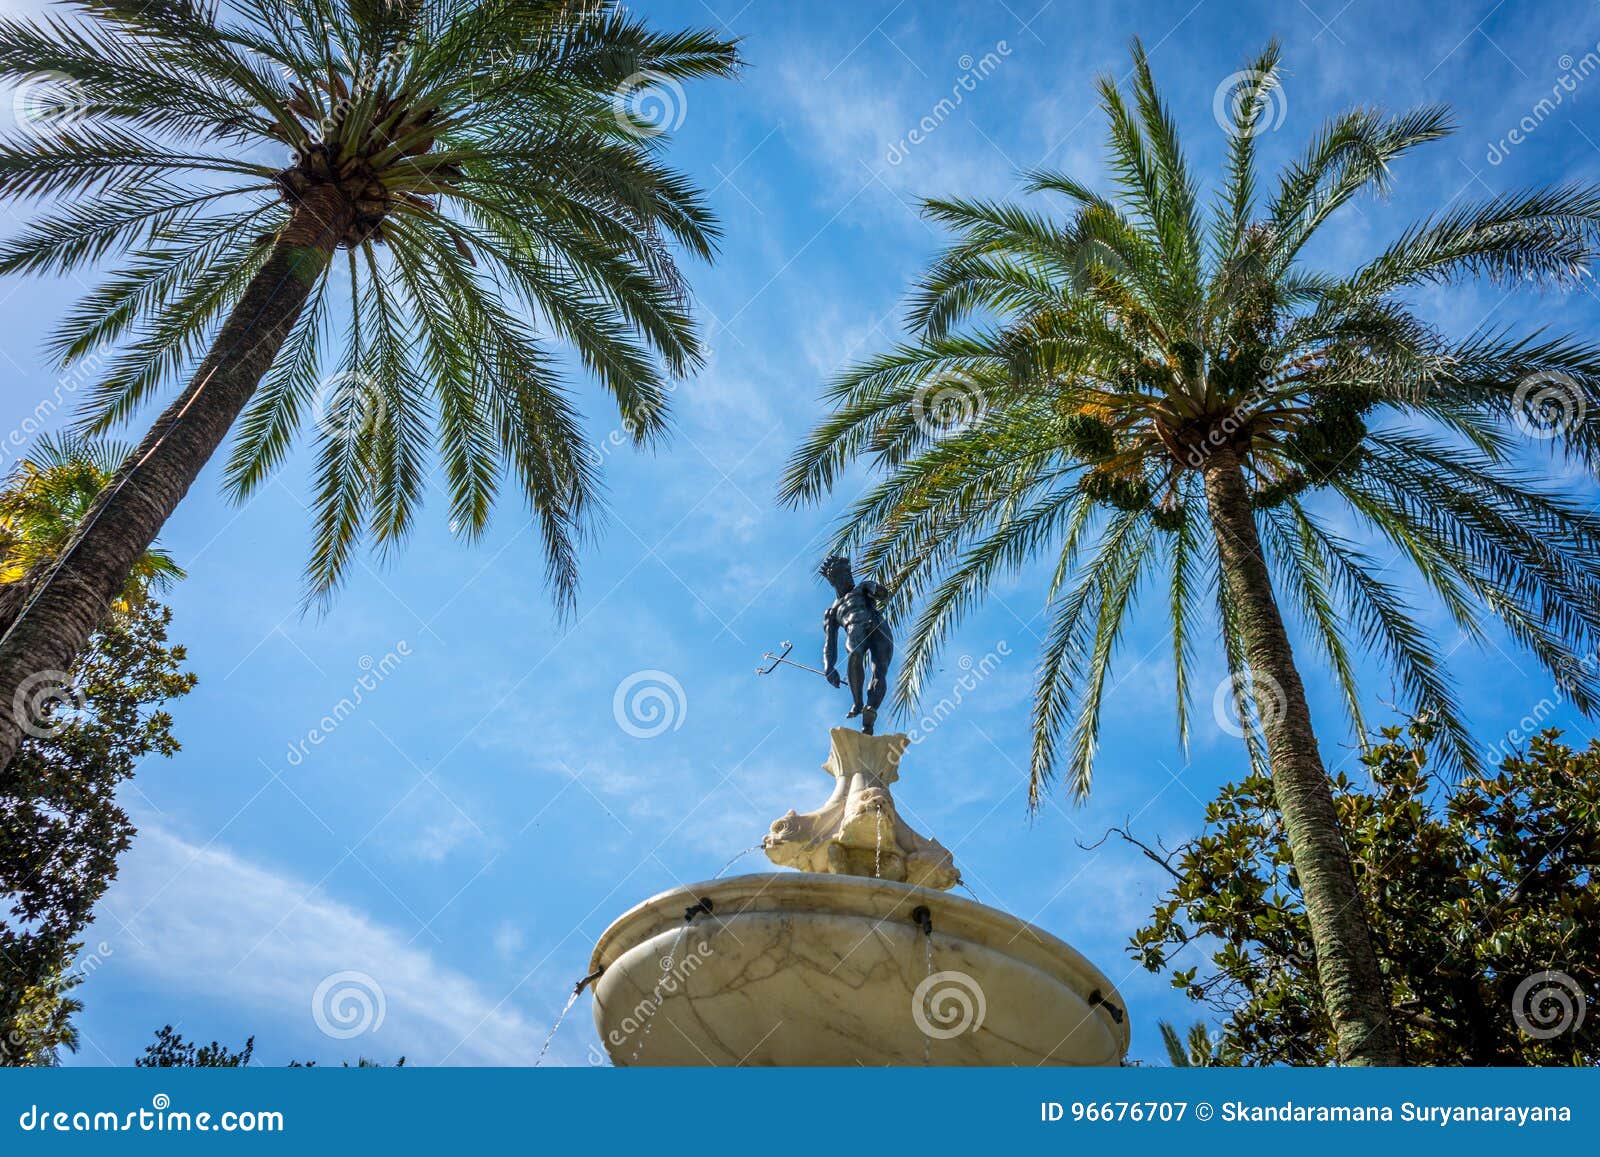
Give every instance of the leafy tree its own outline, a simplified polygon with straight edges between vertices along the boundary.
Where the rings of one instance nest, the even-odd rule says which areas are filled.
[[[73,964],[94,906],[116,875],[118,857],[129,846],[136,829],[116,800],[116,791],[148,754],[172,755],[178,748],[164,704],[192,690],[196,677],[181,670],[186,652],[166,640],[171,614],[151,593],[182,573],[166,555],[152,549],[141,561],[65,678],[31,685],[22,715],[28,726],[16,757],[0,775],[0,1064],[49,1064],[59,1048],[75,1049],[77,1037],[69,1021],[80,1005],[69,993],[79,980]],[[108,475],[96,471],[109,453],[95,446],[46,442],[21,462],[0,491],[0,575],[18,575],[17,557],[47,559],[96,496]]]
[[[199,1046],[187,1040],[168,1024],[156,1032],[156,1040],[146,1047],[144,1054],[134,1062],[136,1067],[247,1067],[252,1060],[255,1039],[253,1035],[247,1039],[242,1049],[234,1051],[215,1041],[206,1046]],[[354,1064],[342,1062],[341,1067],[370,1068],[387,1067],[382,1063],[362,1056]],[[289,1068],[319,1067],[316,1061],[290,1061]],[[405,1067],[407,1059],[401,1056],[392,1067]]]
[[[216,1041],[200,1046],[188,1041],[169,1024],[156,1032],[156,1038],[134,1062],[135,1067],[248,1067],[254,1051],[254,1036],[248,1038],[241,1050],[234,1051]]]
[[[1391,727],[1363,758],[1371,786],[1336,777],[1334,800],[1354,862],[1400,1047],[1408,1062],[1427,1065],[1593,1065],[1600,1062],[1600,748],[1600,740],[1576,752],[1549,730],[1494,772],[1453,781],[1428,760],[1437,723],[1421,718],[1403,730]],[[1170,970],[1173,984],[1223,1017],[1220,1040],[1195,1055],[1208,1064],[1330,1063],[1339,1051],[1323,1000],[1296,862],[1265,777],[1254,775],[1224,788],[1207,810],[1207,832],[1170,854],[1139,845],[1173,875],[1174,885],[1133,939],[1131,951],[1151,971]],[[1178,968],[1183,952],[1206,954],[1207,963]]]
[[[353,1065],[347,1061],[341,1062],[340,1067],[345,1068],[369,1068],[388,1067],[382,1062],[376,1061],[361,1055]],[[305,1068],[320,1067],[316,1060],[302,1062],[296,1061],[291,1061],[288,1067],[295,1068]],[[393,1063],[392,1067],[400,1068],[406,1066],[406,1058],[402,1055]]]
[[[164,703],[187,694],[197,680],[182,669],[186,651],[166,641],[171,610],[145,597],[129,613],[108,615],[71,671],[69,679],[23,741],[13,762],[0,773],[0,893],[5,905],[0,924],[0,1041],[19,1031],[29,1040],[37,1035],[21,1025],[46,1015],[39,999],[70,974],[79,936],[92,918],[93,908],[117,875],[117,858],[130,847],[137,828],[115,797],[118,788],[148,755],[170,756],[179,750]],[[73,1037],[57,1041],[70,1047]]]
[[[614,399],[636,444],[655,444],[666,432],[671,376],[689,373],[703,358],[676,253],[710,258],[718,229],[697,188],[659,160],[663,139],[639,112],[638,87],[732,73],[736,46],[707,32],[655,33],[612,0],[108,0],[73,0],[78,19],[0,20],[0,80],[33,83],[33,121],[0,143],[0,197],[54,204],[0,248],[0,273],[59,275],[113,258],[117,268],[69,314],[49,347],[56,359],[95,371],[83,421],[97,431],[127,418],[183,373],[190,383],[159,417],[58,561],[31,574],[24,609],[0,639],[0,702],[36,671],[65,669],[126,577],[230,430],[238,431],[226,469],[228,493],[240,501],[257,491],[311,417],[316,425],[309,598],[331,594],[363,534],[388,551],[405,542],[437,448],[455,531],[470,539],[484,531],[501,477],[508,474],[532,508],[557,604],[569,608],[577,579],[576,541],[599,509],[597,472],[552,348],[527,315],[569,345]],[[21,727],[0,712],[0,767],[12,757]]]
[[[1390,663],[1417,709],[1433,714],[1444,758],[1469,771],[1477,761],[1439,652],[1385,569],[1340,531],[1349,522],[1369,528],[1414,568],[1464,633],[1481,638],[1490,612],[1550,670],[1585,712],[1600,704],[1596,668],[1577,659],[1600,644],[1600,523],[1584,503],[1542,489],[1513,463],[1539,429],[1524,402],[1553,402],[1528,384],[1557,382],[1573,403],[1572,444],[1600,445],[1600,349],[1574,340],[1484,328],[1455,340],[1426,323],[1406,304],[1412,290],[1482,277],[1511,286],[1572,286],[1586,275],[1600,234],[1600,188],[1572,184],[1458,203],[1402,233],[1370,261],[1339,274],[1310,267],[1306,247],[1335,212],[1364,192],[1384,192],[1400,159],[1448,133],[1447,113],[1431,106],[1392,117],[1361,108],[1333,117],[1269,189],[1258,175],[1255,134],[1279,92],[1278,48],[1271,46],[1242,73],[1220,186],[1208,211],[1142,49],[1135,43],[1131,93],[1107,76],[1098,85],[1108,130],[1109,195],[1059,171],[1031,174],[1032,190],[1064,199],[1065,218],[1022,204],[933,199],[925,212],[957,235],[924,277],[911,309],[912,341],[846,371],[828,391],[834,409],[794,454],[780,494],[789,503],[817,499],[860,459],[883,474],[846,513],[833,548],[858,554],[894,594],[897,614],[920,604],[898,680],[897,705],[912,707],[945,639],[997,580],[1041,559],[1052,567],[1034,702],[1031,801],[1064,769],[1078,795],[1089,791],[1107,676],[1137,599],[1154,585],[1172,629],[1179,739],[1188,739],[1195,630],[1214,613],[1232,679],[1218,697],[1234,699],[1257,771],[1266,769],[1300,872],[1325,996],[1345,1062],[1391,1063],[1398,1057],[1281,602],[1286,599],[1336,680],[1360,732],[1355,652],[1372,651]]]

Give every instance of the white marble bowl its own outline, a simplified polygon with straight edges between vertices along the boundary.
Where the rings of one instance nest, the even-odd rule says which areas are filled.
[[[602,1040],[616,1065],[692,1066],[1013,1065],[1118,1065],[1128,1049],[1129,1031],[1123,1001],[1110,982],[1076,950],[1040,929],[985,905],[922,888],[864,877],[785,872],[733,877],[661,893],[624,914],[600,937],[590,971],[605,970],[593,987],[596,1023]],[[686,924],[684,911],[704,900],[711,905]],[[931,938],[916,923],[923,907],[932,921]]]

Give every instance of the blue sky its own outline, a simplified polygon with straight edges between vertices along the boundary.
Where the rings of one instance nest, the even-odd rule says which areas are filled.
[[[1325,115],[1353,104],[1451,103],[1462,130],[1404,163],[1389,203],[1365,203],[1339,218],[1312,259],[1331,264],[1368,255],[1415,217],[1454,200],[1557,179],[1600,179],[1600,77],[1600,7],[1585,0],[1427,4],[1390,0],[918,3],[700,0],[634,5],[663,25],[713,25],[742,37],[749,67],[740,81],[686,90],[673,157],[708,189],[728,234],[718,263],[690,271],[712,351],[707,368],[677,391],[678,435],[655,456],[611,446],[617,419],[590,385],[580,386],[613,510],[585,556],[582,598],[572,623],[557,623],[542,587],[536,539],[513,504],[474,547],[452,541],[438,501],[402,558],[364,562],[325,618],[299,613],[308,536],[306,456],[297,455],[247,508],[226,505],[209,470],[162,540],[191,573],[170,601],[200,687],[175,709],[180,755],[146,763],[125,798],[143,830],[87,939],[98,960],[83,988],[81,1064],[128,1063],[164,1022],[202,1039],[257,1037],[260,1061],[408,1056],[416,1064],[528,1064],[605,925],[649,894],[709,877],[789,807],[815,807],[829,786],[818,768],[843,699],[801,672],[755,679],[758,656],[784,638],[813,653],[826,595],[813,572],[830,521],[861,479],[820,510],[781,511],[772,500],[780,464],[818,413],[820,386],[840,366],[896,340],[906,288],[941,238],[914,210],[919,195],[1005,195],[1020,169],[1048,163],[1094,182],[1103,174],[1091,84],[1097,72],[1126,73],[1128,37],[1143,37],[1199,167],[1213,168],[1220,149],[1213,94],[1271,34],[1283,39],[1287,88],[1262,151],[1270,163],[1292,154]],[[1044,583],[1031,572],[1008,582],[952,643],[933,689],[955,685],[963,654],[978,659],[1004,644],[1010,655],[913,754],[897,793],[916,824],[948,845],[980,897],[1066,938],[1116,980],[1133,1011],[1135,1057],[1159,1057],[1155,1022],[1198,1015],[1163,979],[1133,968],[1124,946],[1161,891],[1160,871],[1117,841],[1086,851],[1112,823],[1173,844],[1197,832],[1204,802],[1245,764],[1239,742],[1211,723],[1208,694],[1223,668],[1208,652],[1190,752],[1177,746],[1166,635],[1153,602],[1119,651],[1092,800],[1081,808],[1059,795],[1031,822],[1024,807],[1029,691]],[[82,285],[13,281],[1,287],[0,419],[31,412],[57,385],[39,353],[43,336]],[[1452,653],[1468,716],[1487,746],[1551,691],[1535,664],[1505,643]],[[1488,320],[1594,331],[1597,299],[1470,288],[1424,297],[1421,308],[1456,333]],[[368,974],[384,991],[383,1025],[350,1040],[328,1037],[311,1012],[319,984],[343,971]],[[613,712],[617,688],[642,671],[671,678],[671,726],[651,738],[628,733]],[[1354,746],[1330,689],[1307,654],[1306,671],[1327,763],[1348,766]],[[583,1064],[599,1057],[586,1001],[562,1028],[547,1063]],[[934,110],[989,53],[996,62],[947,117]],[[320,721],[367,676],[358,709],[329,729]],[[1365,687],[1376,720],[1392,687],[1370,666]],[[1447,651],[1460,640],[1425,600],[1418,605]],[[1587,494],[1592,484],[1552,463],[1566,485]],[[908,133],[930,115],[938,123],[909,148]],[[1559,714],[1575,741],[1591,728]]]

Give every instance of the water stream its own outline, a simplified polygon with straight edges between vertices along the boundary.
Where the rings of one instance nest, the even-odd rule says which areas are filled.
[[[666,956],[661,960],[662,975],[648,999],[653,1002],[651,1012],[639,1030],[629,1061],[630,1066],[636,1062],[665,1000],[664,990],[684,941],[693,925],[692,918],[687,918],[678,931]]]
[[[925,947],[925,969],[924,984],[933,974],[933,958],[932,935],[931,930],[924,933]],[[924,1067],[931,1067],[931,1036],[924,1031]]]
[[[758,844],[740,852],[729,860],[715,875],[713,879],[721,878],[730,869],[743,858],[753,853],[764,849],[764,844]]]
[[[534,1067],[540,1066],[566,1016],[581,996],[583,988],[581,984],[574,988],[565,1005],[556,1019],[538,1054]]]

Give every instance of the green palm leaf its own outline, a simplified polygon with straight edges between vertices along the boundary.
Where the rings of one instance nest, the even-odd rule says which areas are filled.
[[[226,479],[231,497],[248,498],[301,441],[312,443],[314,502],[308,598],[319,604],[338,586],[364,539],[387,554],[407,539],[429,474],[442,467],[452,526],[469,539],[487,527],[501,478],[514,479],[544,545],[547,574],[558,606],[570,609],[577,588],[578,546],[600,507],[575,395],[560,369],[563,346],[612,399],[624,427],[641,446],[668,434],[673,379],[696,371],[704,355],[679,260],[713,256],[719,231],[698,187],[662,160],[667,141],[627,113],[627,85],[730,75],[738,65],[736,45],[708,31],[658,31],[612,0],[76,0],[72,18],[0,19],[0,81],[39,85],[38,116],[0,142],[0,198],[54,202],[0,247],[0,274],[58,275],[98,269],[102,279],[71,312],[48,348],[57,359],[88,368],[81,427],[98,432],[125,421],[218,349],[219,332],[274,264],[310,210],[341,219],[322,248],[305,301],[238,413]],[[363,391],[340,390],[342,379],[365,381]]]
[[[1593,665],[1580,660],[1600,643],[1600,547],[1592,514],[1512,464],[1530,441],[1518,418],[1517,383],[1533,373],[1557,376],[1576,393],[1568,443],[1581,453],[1600,444],[1600,350],[1571,338],[1486,332],[1455,341],[1417,318],[1406,295],[1418,286],[1475,277],[1565,288],[1589,270],[1600,242],[1600,187],[1571,184],[1458,205],[1407,230],[1350,273],[1309,268],[1300,256],[1313,235],[1353,197],[1386,189],[1400,158],[1449,131],[1446,111],[1430,106],[1392,117],[1359,109],[1330,120],[1264,197],[1256,167],[1256,120],[1277,93],[1280,53],[1271,45],[1239,73],[1224,172],[1207,219],[1171,113],[1137,44],[1130,86],[1100,80],[1111,185],[1102,192],[1064,173],[1029,173],[1030,189],[1066,200],[1064,216],[1032,203],[929,200],[926,213],[954,233],[911,297],[912,341],[846,370],[828,388],[831,411],[793,454],[779,494],[788,503],[817,500],[858,460],[878,474],[845,513],[836,545],[858,552],[896,594],[895,614],[914,616],[895,701],[911,711],[942,646],[998,579],[1044,557],[1057,560],[1034,710],[1033,797],[1061,771],[1080,794],[1090,783],[1099,716],[1128,617],[1160,567],[1175,670],[1179,736],[1189,736],[1197,608],[1216,597],[1225,661],[1240,686],[1252,682],[1243,625],[1207,530],[1207,471],[1222,454],[1240,463],[1269,569],[1305,635],[1326,663],[1358,735],[1365,735],[1357,673],[1363,654],[1387,662],[1417,709],[1433,714],[1444,756],[1455,768],[1476,768],[1477,754],[1437,647],[1381,558],[1327,529],[1336,506],[1385,541],[1471,638],[1492,615],[1587,709],[1600,703]],[[930,428],[918,406],[954,381],[982,396],[979,420],[958,431]],[[1260,720],[1245,720],[1253,759],[1266,767]]]

